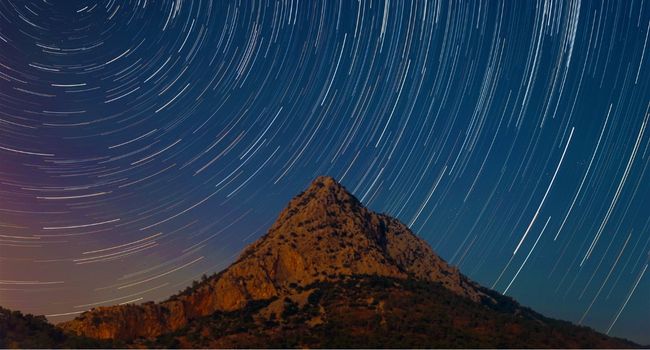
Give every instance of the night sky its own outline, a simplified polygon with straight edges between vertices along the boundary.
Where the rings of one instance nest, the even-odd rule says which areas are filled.
[[[52,323],[62,321],[94,306],[164,299],[201,276],[225,268],[243,247],[263,235],[291,197],[299,193],[318,175],[333,175],[370,208],[399,218],[469,277],[543,313],[646,344],[650,343],[650,168],[650,1],[387,1],[312,1],[106,0],[0,0],[0,306],[46,315]]]

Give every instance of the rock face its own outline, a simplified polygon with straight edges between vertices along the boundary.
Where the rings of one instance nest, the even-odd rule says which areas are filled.
[[[476,302],[491,302],[492,298],[486,295],[479,286],[465,277],[435,254],[428,244],[416,236],[404,225],[394,218],[369,211],[343,187],[330,177],[318,177],[306,191],[294,198],[265,235],[245,249],[236,262],[217,275],[203,282],[189,293],[175,296],[164,302],[96,308],[71,321],[60,324],[61,328],[85,336],[102,339],[120,339],[127,340],[143,337],[153,337],[176,330],[186,325],[189,320],[219,311],[232,311],[241,309],[251,301],[262,300],[288,295],[294,286],[306,286],[318,281],[335,281],[343,276],[367,275],[438,282],[455,293]]]

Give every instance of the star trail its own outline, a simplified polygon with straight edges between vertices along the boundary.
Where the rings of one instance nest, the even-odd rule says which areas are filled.
[[[468,276],[541,312],[646,344],[650,343],[650,171],[650,2],[646,0],[616,1],[372,1],[48,0],[1,0],[0,13],[0,306],[44,315],[57,323],[93,307],[162,299],[232,262],[242,248],[264,234],[287,202],[319,175],[333,175],[372,209],[398,217]]]

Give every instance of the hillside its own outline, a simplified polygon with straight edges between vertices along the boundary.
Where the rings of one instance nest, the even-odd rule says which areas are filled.
[[[110,341],[91,339],[85,337],[66,334],[61,330],[52,325],[42,316],[36,316],[29,314],[25,315],[18,311],[13,311],[0,307],[0,348],[97,348],[118,347],[124,345]]]
[[[210,316],[197,319],[178,331],[160,336],[155,339],[138,339],[131,346],[155,348],[193,347],[210,348],[599,348],[628,348],[639,346],[626,340],[612,338],[585,327],[579,327],[567,322],[550,319],[521,306],[511,299],[486,290],[497,302],[482,305],[454,293],[438,283],[411,279],[407,280],[375,276],[348,276],[337,282],[323,282],[296,289],[295,293],[288,297],[250,303],[246,308],[236,311],[216,313]]]

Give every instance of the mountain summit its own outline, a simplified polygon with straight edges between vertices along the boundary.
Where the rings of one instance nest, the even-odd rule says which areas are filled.
[[[281,294],[289,284],[307,285],[320,280],[335,280],[341,276],[360,275],[374,275],[398,278],[410,278],[440,282],[452,291],[478,302],[485,296],[475,285],[435,254],[427,243],[417,237],[404,225],[391,217],[371,212],[343,187],[332,178],[323,176],[316,179],[307,190],[291,200],[267,234],[245,250],[239,260],[229,268],[225,275],[231,275],[241,281],[243,277],[245,294],[256,295],[256,286],[265,285],[276,293]],[[252,273],[254,277],[244,277]]]
[[[305,191],[292,199],[266,234],[246,248],[235,262],[227,268],[163,302],[101,307],[85,312],[75,319],[58,325],[64,331],[79,336],[117,341],[116,346],[157,347],[488,347],[636,347],[634,343],[605,336],[586,328],[547,318],[515,302],[470,280],[435,254],[429,245],[396,219],[369,210],[332,177],[317,177]]]
[[[60,324],[62,328],[84,336],[102,339],[131,339],[139,337],[152,337],[179,329],[191,319],[212,314],[217,311],[231,311],[244,308],[251,301],[263,300],[291,294],[296,286],[306,286],[318,281],[335,281],[345,276],[370,275],[403,279],[410,278],[440,283],[453,292],[477,302],[489,298],[480,288],[435,254],[428,244],[413,234],[404,224],[389,216],[372,212],[366,208],[340,184],[330,177],[322,176],[315,179],[304,192],[292,199],[266,234],[246,248],[235,262],[222,272],[203,282],[190,293],[183,293],[159,304],[126,305],[96,308],[71,321]]]

